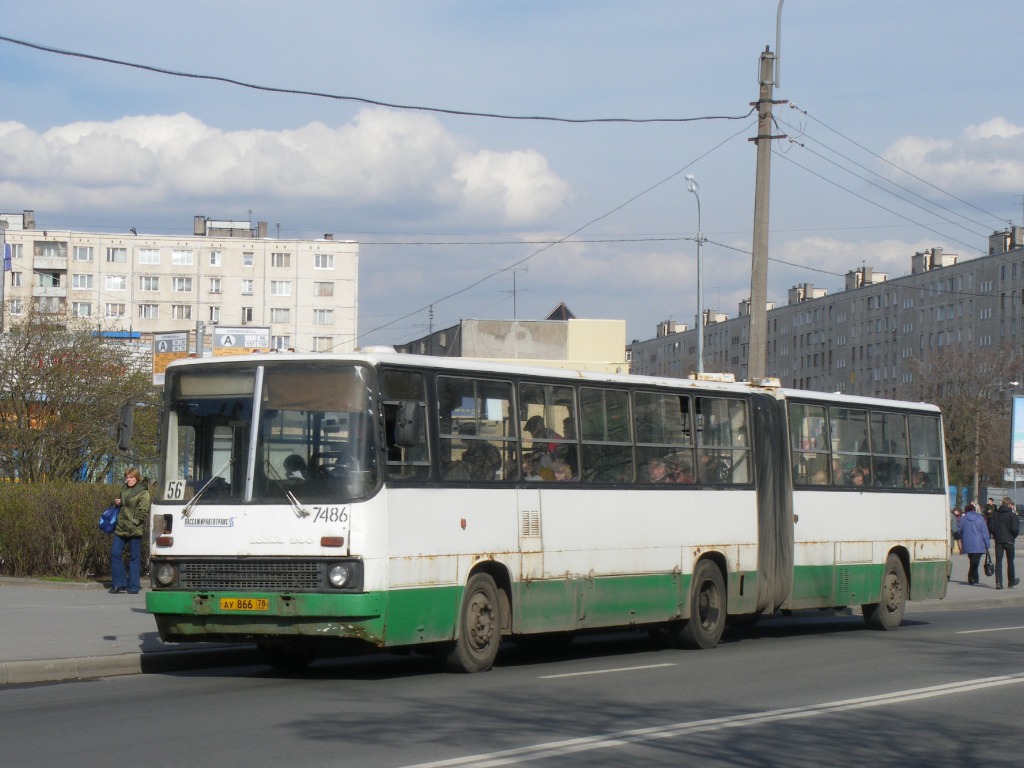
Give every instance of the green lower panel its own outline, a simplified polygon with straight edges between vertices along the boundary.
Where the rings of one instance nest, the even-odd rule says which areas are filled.
[[[884,565],[880,564],[841,564],[834,566],[803,566],[795,568],[791,605],[793,609],[870,604],[878,602]],[[945,594],[947,561],[921,561],[912,564],[909,576],[911,599],[916,600],[943,598]]]
[[[911,600],[938,599],[945,597],[948,580],[948,560],[918,562],[911,565]]]
[[[320,639],[354,639],[380,646],[404,645],[452,639],[462,589],[454,587],[411,590],[398,590],[387,593],[350,594],[204,593],[157,591],[147,593],[147,610],[154,614],[162,639],[175,642],[196,641],[249,641],[277,637],[314,637]],[[221,599],[241,597],[259,606],[258,600],[267,600],[267,610],[226,610],[221,607]]]
[[[383,593],[352,594],[200,593],[168,591],[153,591],[146,594],[147,611],[154,614],[162,639],[172,642],[250,640],[273,637],[298,636],[357,639],[379,645],[383,644],[384,630],[383,609],[387,598]],[[266,610],[229,610],[221,607],[221,598],[243,598],[258,607],[260,600],[266,600]]]

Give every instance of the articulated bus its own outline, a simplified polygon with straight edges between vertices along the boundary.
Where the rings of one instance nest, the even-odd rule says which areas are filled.
[[[900,626],[907,600],[944,597],[948,562],[948,501],[940,410],[931,405],[783,389],[768,380],[755,385],[722,380],[686,380],[567,371],[370,351],[352,355],[257,355],[173,362],[166,370],[159,481],[152,509],[152,588],[146,600],[163,640],[256,643],[268,664],[292,669],[351,644],[437,652],[451,671],[475,672],[491,667],[503,639],[563,641],[584,630],[632,626],[676,647],[715,647],[728,621],[742,624],[779,610],[860,606],[868,625],[884,630]]]

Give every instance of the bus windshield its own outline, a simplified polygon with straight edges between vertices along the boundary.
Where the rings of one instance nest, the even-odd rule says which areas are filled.
[[[161,499],[168,501],[189,501],[199,494],[201,503],[281,502],[292,496],[302,502],[328,501],[342,503],[367,497],[376,490],[378,478],[372,369],[348,363],[293,364],[283,360],[272,364],[190,369],[168,372],[165,450]]]

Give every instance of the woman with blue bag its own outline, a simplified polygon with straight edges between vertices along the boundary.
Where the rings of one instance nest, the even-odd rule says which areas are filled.
[[[112,585],[109,592],[113,594],[123,593],[138,594],[140,590],[141,574],[141,541],[150,510],[151,497],[138,468],[132,467],[125,472],[125,482],[119,498],[115,499],[115,504],[120,508],[113,537],[111,556]],[[129,567],[126,575],[123,554],[125,547],[129,549]]]
[[[982,555],[988,553],[990,536],[989,529],[984,517],[977,511],[974,503],[970,502],[966,506],[960,521],[963,548],[969,559],[968,584],[973,585],[979,585],[979,566]]]

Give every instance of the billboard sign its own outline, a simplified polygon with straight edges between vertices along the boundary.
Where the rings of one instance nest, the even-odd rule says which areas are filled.
[[[153,338],[153,385],[162,386],[164,382],[166,368],[171,362],[188,357],[188,346],[189,336],[188,332],[176,332],[172,333],[154,333]]]
[[[271,344],[270,327],[243,326],[239,327],[216,326],[213,332],[213,357],[248,354],[256,352],[269,352]]]

